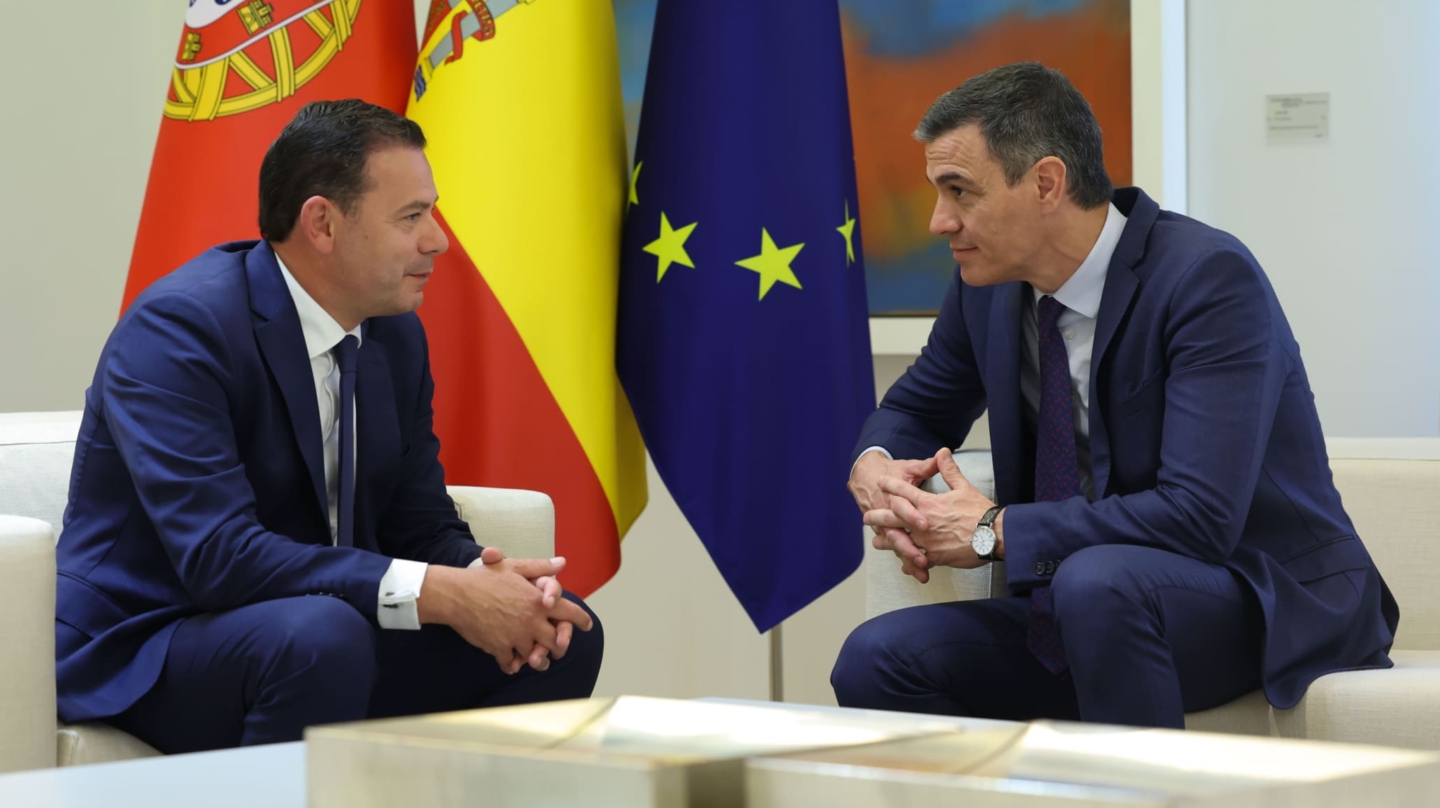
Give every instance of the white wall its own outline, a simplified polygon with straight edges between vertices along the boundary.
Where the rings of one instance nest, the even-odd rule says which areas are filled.
[[[1192,0],[1189,4],[1189,214],[1237,235],[1251,248],[1269,274],[1300,343],[1326,433],[1339,436],[1434,436],[1440,413],[1440,283],[1435,251],[1440,225],[1434,190],[1440,186],[1440,58],[1435,43],[1440,33],[1440,4],[1429,0],[1391,0],[1362,4],[1332,0]],[[1263,107],[1266,94],[1330,92],[1330,140],[1323,143],[1267,144]]]
[[[1181,213],[1186,211],[1187,184],[1186,57],[1186,0],[1131,0],[1132,163],[1134,183],[1164,208]]]
[[[0,411],[80,409],[100,349],[117,316],[172,61],[186,7],[184,0],[131,0],[85,4],[62,13],[60,4],[30,0],[4,0],[0,26],[0,259]]]

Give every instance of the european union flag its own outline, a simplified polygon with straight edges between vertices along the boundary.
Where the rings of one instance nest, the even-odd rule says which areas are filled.
[[[619,374],[658,472],[759,631],[768,630],[846,578],[859,565],[863,550],[860,515],[846,488],[852,443],[875,400],[848,104],[837,0],[709,2],[659,0],[642,110],[622,252],[618,352]]]

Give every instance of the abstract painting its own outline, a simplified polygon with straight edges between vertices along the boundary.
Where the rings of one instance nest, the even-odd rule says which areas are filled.
[[[924,178],[924,153],[910,133],[936,97],[987,69],[1018,61],[1037,60],[1064,73],[1089,100],[1103,129],[1106,165],[1116,187],[1132,183],[1131,149],[1130,0],[839,0],[845,41],[846,66],[859,189],[860,217],[871,315],[933,315],[955,270],[946,243],[927,232],[935,194]],[[633,148],[644,86],[656,0],[613,0],[618,32],[627,129]]]

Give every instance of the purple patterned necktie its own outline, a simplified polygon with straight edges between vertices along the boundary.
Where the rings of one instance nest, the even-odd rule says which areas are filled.
[[[1039,366],[1041,387],[1036,441],[1035,502],[1056,502],[1081,494],[1075,435],[1072,382],[1066,344],[1056,323],[1065,307],[1051,296],[1043,296],[1038,305]],[[1064,674],[1068,666],[1054,617],[1052,591],[1047,585],[1034,588],[1031,593],[1031,609],[1027,643],[1029,649],[1046,668],[1056,675]]]

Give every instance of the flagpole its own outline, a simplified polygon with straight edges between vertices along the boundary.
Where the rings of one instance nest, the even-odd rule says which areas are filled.
[[[769,631],[770,641],[770,700],[774,702],[784,702],[783,651],[783,623],[775,626]]]

